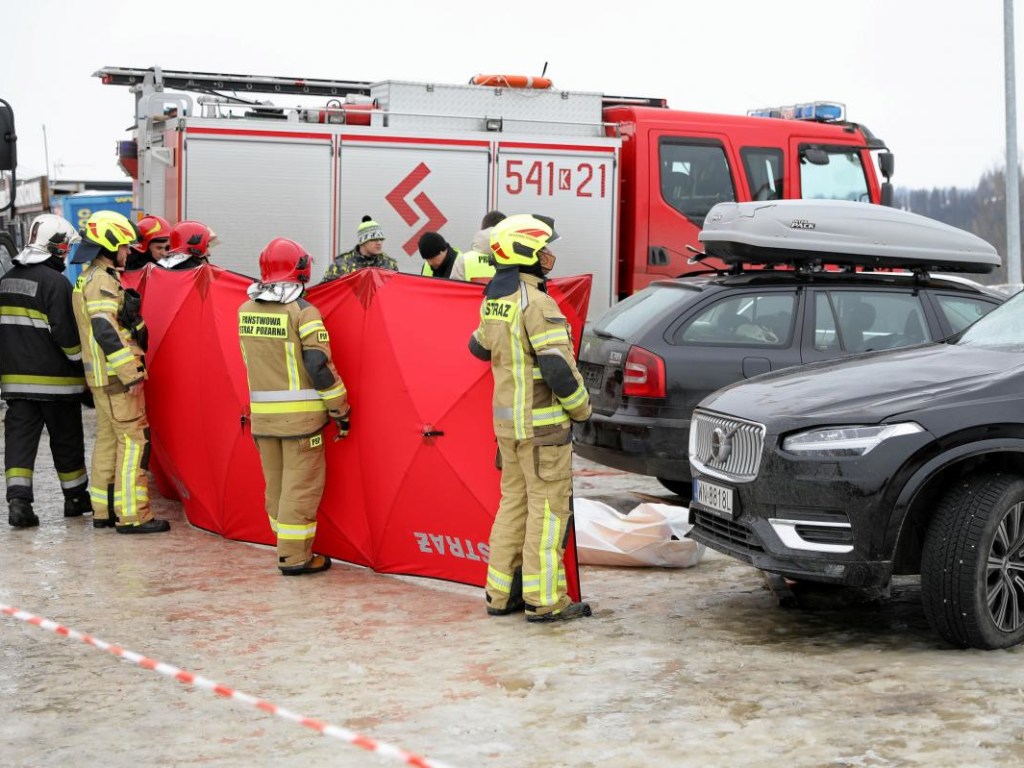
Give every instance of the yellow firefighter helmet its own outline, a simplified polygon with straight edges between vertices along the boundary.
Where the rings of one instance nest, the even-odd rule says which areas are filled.
[[[491,233],[490,244],[497,268],[528,266],[538,263],[539,258],[538,253],[559,238],[555,231],[553,219],[542,215],[518,214],[509,217],[495,225]]]

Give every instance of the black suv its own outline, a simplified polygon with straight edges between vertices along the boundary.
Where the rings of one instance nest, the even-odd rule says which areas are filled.
[[[694,474],[693,539],[761,568],[795,579],[858,586],[884,586],[893,574],[920,574],[923,605],[930,624],[949,642],[961,647],[1004,648],[1024,641],[1024,294],[1019,294],[952,340],[814,365],[733,385],[704,400],[693,416],[689,446]]]
[[[810,270],[762,270],[657,282],[608,310],[583,336],[579,367],[590,393],[594,414],[591,422],[573,427],[576,453],[605,465],[658,478],[669,490],[688,498],[692,484],[687,449],[692,409],[704,398],[721,387],[763,373],[872,350],[887,349],[950,337],[999,305],[1006,298],[968,281],[921,274]]]

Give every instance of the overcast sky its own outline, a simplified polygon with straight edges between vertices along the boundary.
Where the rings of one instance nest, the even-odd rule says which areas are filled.
[[[19,177],[26,178],[45,170],[43,125],[46,129],[50,168],[58,178],[123,179],[115,161],[115,144],[132,120],[134,100],[126,88],[102,85],[92,74],[103,65],[175,70],[376,81],[390,79],[462,83],[475,73],[540,74],[545,61],[557,89],[663,97],[676,109],[743,114],[749,108],[823,99],[845,102],[850,119],[865,124],[895,152],[897,186],[973,186],[984,171],[1003,163],[1005,139],[1003,80],[1003,3],[998,0],[740,0],[506,3],[467,0],[255,3],[178,0],[162,3],[104,0],[1,0],[4,33],[0,48],[0,96],[14,106],[18,131]],[[1024,64],[1022,53],[1024,3],[1018,3],[1016,30],[1018,71]],[[1018,111],[1024,113],[1024,89],[1017,87]],[[293,107],[297,98],[285,96],[276,103]]]

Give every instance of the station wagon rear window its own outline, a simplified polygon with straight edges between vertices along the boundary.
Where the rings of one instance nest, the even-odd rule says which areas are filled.
[[[683,285],[652,285],[616,304],[603,314],[594,325],[594,333],[610,335],[620,339],[632,338],[639,329],[652,319],[660,317],[671,308],[683,308],[701,293],[698,289]]]

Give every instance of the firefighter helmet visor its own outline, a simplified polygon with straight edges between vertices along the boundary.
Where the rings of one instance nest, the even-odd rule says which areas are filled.
[[[535,265],[538,261],[538,253],[559,238],[554,228],[554,221],[550,217],[526,214],[518,214],[509,217],[495,225],[491,233],[490,246],[493,253],[496,267],[503,268]]]

